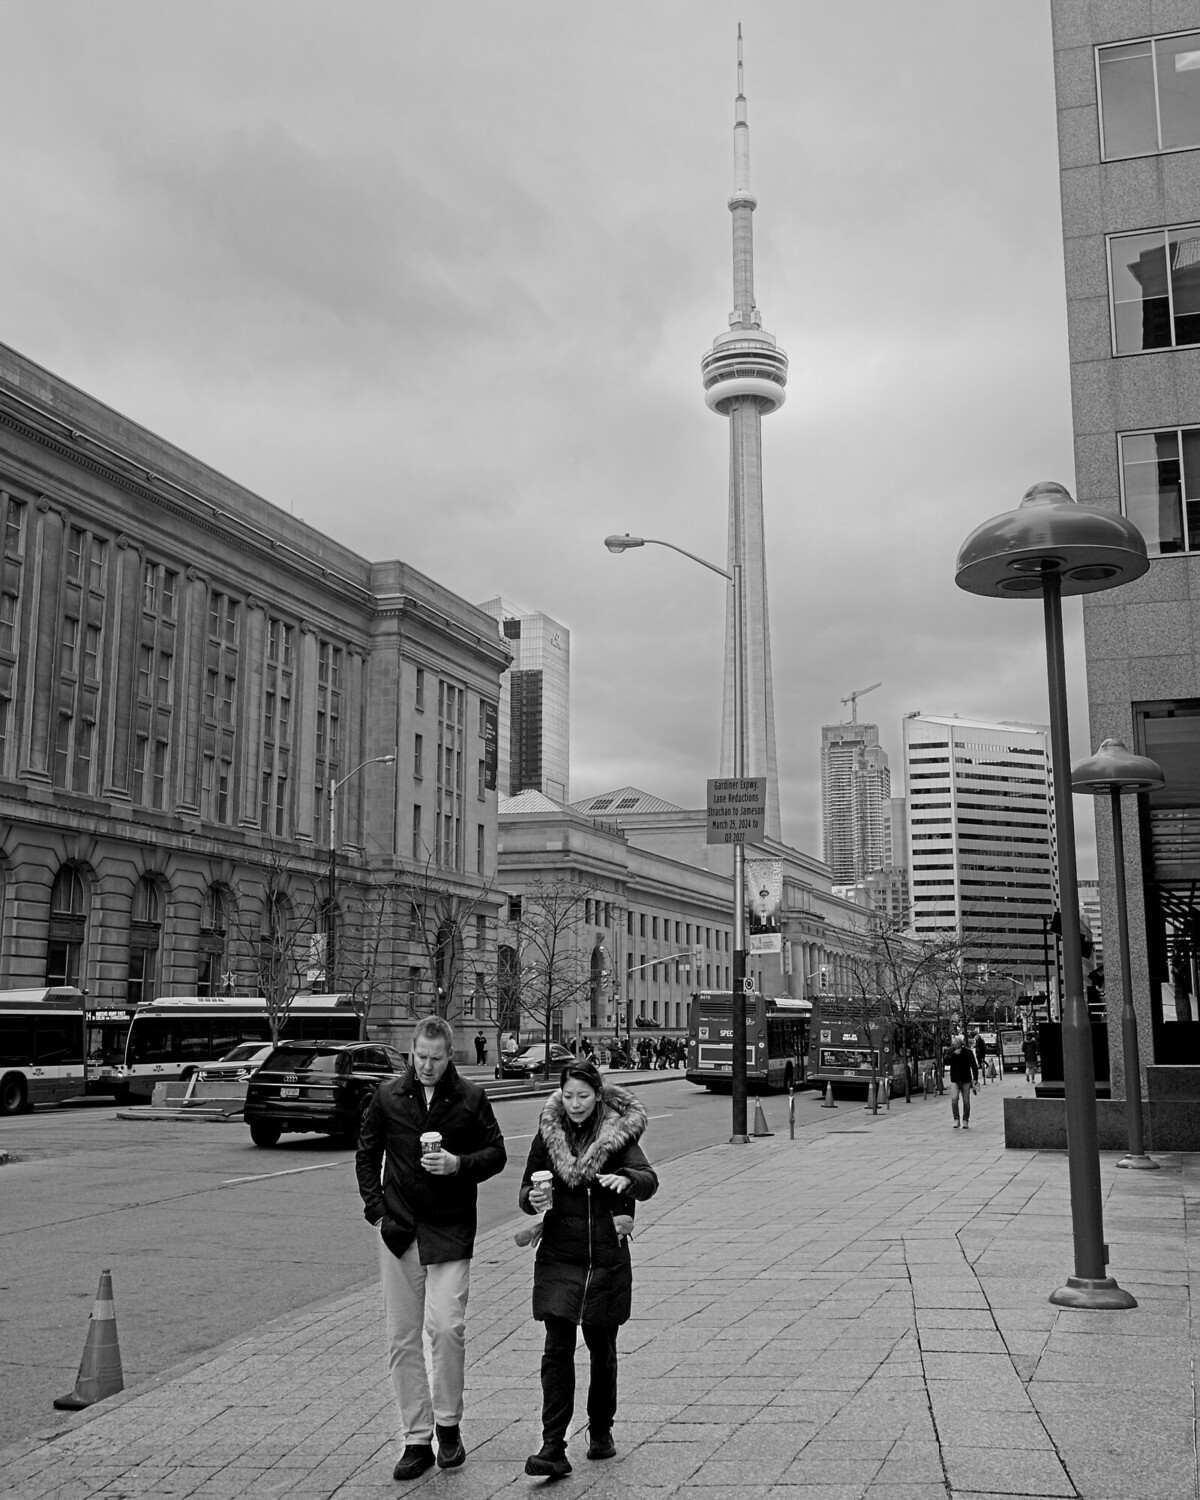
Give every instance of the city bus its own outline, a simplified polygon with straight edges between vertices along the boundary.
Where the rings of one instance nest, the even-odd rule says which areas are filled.
[[[85,1003],[81,990],[66,986],[0,992],[0,1115],[14,1115],[30,1109],[39,1102],[53,1102],[83,1094],[86,1088]]]
[[[85,995],[86,1043],[86,1094],[119,1094],[122,1089],[126,1042],[135,1007],[118,1002],[99,1002]]]
[[[266,1003],[261,997],[161,997],[139,1005],[133,1013],[126,1041],[118,1098],[151,1097],[155,1083],[185,1080],[205,1063],[215,1061],[240,1043],[271,1041]],[[281,1031],[281,1039],[302,1041],[315,1040],[354,1041],[360,1038],[360,1021],[350,994],[296,995]]]
[[[790,1089],[806,1083],[806,1060],[811,1002],[787,997],[768,997],[755,993],[746,995],[746,1019],[747,1089]],[[690,996],[686,1078],[713,1091],[728,1091],[732,1085],[732,995],[728,992],[696,992]]]
[[[810,1084],[822,1088],[829,1084],[862,1084],[869,1087],[873,1076],[878,1080],[891,1079],[894,1067],[893,1031],[886,1004],[882,1001],[871,1008],[872,1021],[868,1028],[864,1023],[864,1008],[861,1003],[842,997],[822,996],[814,1000],[810,1027],[807,1077]]]

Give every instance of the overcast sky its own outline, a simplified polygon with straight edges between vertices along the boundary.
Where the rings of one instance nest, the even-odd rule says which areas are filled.
[[[965,535],[1040,479],[1073,480],[1050,29],[1045,0],[659,1],[476,0],[348,0],[182,4],[13,0],[5,6],[0,339],[367,557],[399,556],[476,603],[499,593],[572,629],[572,797],[631,783],[694,807],[717,768],[724,599],[720,580],[662,549],[610,557],[601,541],[613,529],[662,536],[722,562],[727,512],[727,424],[704,407],[698,363],[732,308],[729,211],[737,21],[744,27],[759,308],[791,360],[787,404],[763,423],[765,502],[784,837],[820,853],[819,726],[845,716],[840,698],[877,680],[859,715],[876,723],[900,783],[901,715],[910,710],[1046,721],[1042,613],[1035,603],[979,600],[954,588],[954,557]],[[1078,601],[1068,604],[1074,755],[1088,753]],[[1092,874],[1090,805],[1079,806],[1082,874]]]

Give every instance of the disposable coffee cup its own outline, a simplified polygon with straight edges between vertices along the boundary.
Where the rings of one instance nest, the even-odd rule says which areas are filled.
[[[547,1195],[552,1196],[553,1173],[545,1170],[533,1172],[531,1179],[532,1186]]]
[[[423,1157],[440,1151],[442,1144],[442,1136],[438,1131],[424,1132],[420,1137],[421,1153]]]

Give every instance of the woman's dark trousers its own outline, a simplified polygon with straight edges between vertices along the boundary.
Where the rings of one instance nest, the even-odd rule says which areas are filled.
[[[574,1408],[576,1325],[567,1319],[547,1317],[544,1349],[541,1365],[541,1380],[543,1392],[543,1442],[563,1447]],[[592,1434],[607,1433],[612,1427],[617,1401],[617,1326],[585,1325],[581,1327],[590,1356],[590,1377],[587,1401],[588,1424]]]

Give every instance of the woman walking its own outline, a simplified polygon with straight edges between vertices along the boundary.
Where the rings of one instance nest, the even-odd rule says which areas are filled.
[[[566,1435],[574,1410],[576,1329],[581,1326],[591,1359],[587,1405],[590,1460],[615,1456],[612,1427],[617,1401],[617,1331],[631,1313],[632,1269],[628,1245],[636,1199],[649,1199],[659,1187],[657,1177],[638,1144],[648,1122],[644,1109],[631,1093],[615,1084],[606,1086],[594,1062],[582,1059],[563,1068],[559,1089],[547,1099],[528,1157],[518,1201],[527,1214],[544,1213],[534,1268],[533,1317],[546,1325],[541,1369],[543,1442],[540,1451],[527,1459],[526,1474],[559,1479],[572,1471],[566,1452]]]

